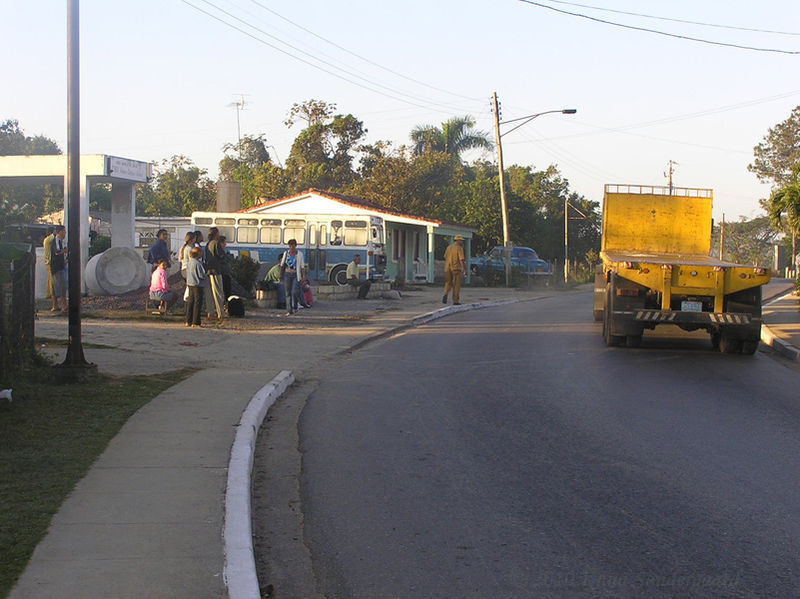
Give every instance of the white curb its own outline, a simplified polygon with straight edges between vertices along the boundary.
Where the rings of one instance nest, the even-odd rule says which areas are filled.
[[[224,577],[230,599],[260,599],[260,592],[256,569],[252,538],[250,494],[255,445],[258,433],[268,410],[276,400],[295,380],[291,371],[282,371],[254,395],[242,415],[231,451],[225,500],[224,529],[223,534],[225,557]]]
[[[506,300],[500,300],[478,303],[458,305],[451,305],[413,318],[411,322],[413,326],[424,324],[451,314],[467,311],[515,303],[521,301],[517,299],[508,299]]]

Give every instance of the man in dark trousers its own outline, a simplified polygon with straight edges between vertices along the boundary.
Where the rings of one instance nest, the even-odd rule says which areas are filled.
[[[160,229],[157,233],[157,240],[151,247],[148,254],[148,261],[155,269],[161,260],[166,261],[167,269],[171,266],[170,253],[166,243],[168,235],[167,231],[164,229]]]
[[[360,280],[359,268],[360,258],[360,254],[355,254],[352,262],[348,265],[346,273],[348,283],[358,290],[358,299],[366,299],[368,293],[371,286],[371,281],[368,277],[364,282]]]
[[[212,227],[209,230],[205,254],[205,268],[207,277],[206,290],[206,308],[210,319],[214,313],[218,321],[222,320],[224,316],[224,305],[225,301],[222,275],[224,256],[225,252],[219,242],[219,231],[217,227]]]

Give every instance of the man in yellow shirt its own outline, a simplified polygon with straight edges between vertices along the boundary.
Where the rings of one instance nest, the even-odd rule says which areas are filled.
[[[358,299],[366,299],[371,285],[371,280],[367,279],[363,281],[360,280],[359,268],[360,258],[360,254],[355,254],[352,262],[348,264],[346,275],[349,284],[358,290]]]
[[[43,254],[45,266],[45,270],[47,271],[47,275],[46,292],[45,297],[49,299],[52,297],[52,279],[49,266],[54,238],[54,227],[50,226],[47,229],[47,233],[43,242]]]
[[[453,242],[447,248],[445,252],[445,282],[444,293],[442,303],[447,303],[449,293],[452,288],[453,293],[453,305],[460,305],[460,289],[462,277],[466,275],[465,260],[463,245],[463,236],[456,235]]]

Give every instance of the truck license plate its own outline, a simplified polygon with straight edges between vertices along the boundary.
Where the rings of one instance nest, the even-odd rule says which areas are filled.
[[[702,310],[702,302],[696,301],[681,301],[681,311],[699,312],[703,311]]]

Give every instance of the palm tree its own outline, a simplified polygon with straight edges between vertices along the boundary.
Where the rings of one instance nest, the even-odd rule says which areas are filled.
[[[443,152],[460,159],[462,153],[471,149],[481,148],[489,150],[494,146],[489,139],[488,134],[482,131],[474,131],[475,121],[472,116],[468,115],[462,117],[454,117],[443,123],[441,128],[429,125],[425,126],[421,125],[414,128],[409,136],[414,144],[413,153],[419,155],[429,152]]]
[[[786,214],[786,221],[792,234],[792,256],[793,264],[797,269],[796,258],[796,240],[797,234],[800,230],[800,162],[796,162],[791,168],[792,174],[788,182],[773,191],[765,204],[771,224],[775,229],[783,229],[783,215]]]

